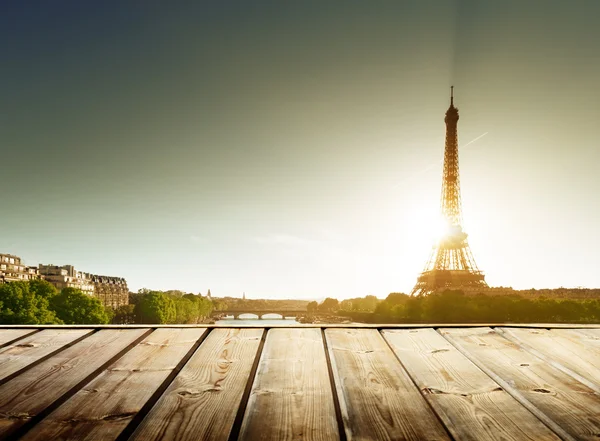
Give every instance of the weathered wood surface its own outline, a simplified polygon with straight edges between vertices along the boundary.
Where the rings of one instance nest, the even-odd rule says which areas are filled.
[[[106,441],[116,439],[199,339],[207,331],[199,328],[177,329],[157,329],[136,346],[115,362],[26,434],[23,440],[65,440],[69,439]],[[130,331],[100,331],[104,332],[132,332]]]
[[[557,330],[537,329],[518,329],[500,328],[498,331],[515,343],[520,344],[529,351],[556,367],[571,375],[600,394],[600,351],[595,347],[579,338],[572,335],[561,333]]]
[[[33,333],[37,331],[34,329],[0,329],[0,347],[1,347],[16,340]]]
[[[535,412],[537,416],[559,434],[561,428],[574,439],[583,440],[597,440],[600,432],[600,395],[588,387],[512,342],[508,340],[489,328],[479,328],[477,329],[442,329],[440,333],[465,352],[484,370],[498,377],[500,385],[517,399]]]
[[[0,380],[4,379],[9,376],[55,352],[67,345],[72,343],[78,339],[92,333],[92,330],[86,329],[55,329],[48,329],[36,333],[30,336],[17,341],[0,349]]]
[[[10,435],[20,427],[38,415],[71,389],[134,342],[144,334],[144,329],[134,330],[105,330],[97,332],[26,371],[10,381],[0,386],[0,438],[4,438]]]
[[[585,344],[585,342],[591,343],[594,347],[598,347],[600,344],[600,329],[592,329],[587,328],[583,329],[570,329],[565,331],[579,336],[576,338],[582,338]]]
[[[349,441],[394,440],[450,440],[448,434],[394,354],[377,330],[369,329],[327,329],[325,333],[346,435]]]
[[[400,360],[455,439],[479,441],[484,440],[559,440],[557,436],[490,378],[433,329],[420,329],[418,330],[388,330],[382,331],[384,338],[388,341]]]
[[[594,358],[594,362],[600,358],[600,329],[552,329],[551,331],[552,335],[557,336],[562,339],[563,344],[572,345],[588,353],[593,354]]]
[[[265,441],[294,440],[319,441],[338,440],[340,435],[337,420],[321,329],[281,329],[269,329],[243,421],[239,439],[243,441],[261,440]]]
[[[275,328],[267,332],[253,325],[247,327],[157,326],[156,330],[138,326],[82,327],[0,329],[0,439],[22,436],[27,440],[63,439],[90,440],[293,440],[449,440],[593,440],[600,432],[600,329],[591,327],[535,328],[449,326],[438,331],[418,325],[378,330],[370,326],[323,325]]]
[[[214,329],[178,375],[137,429],[131,439],[143,441],[150,440],[199,440],[224,441],[228,439],[258,350],[263,332],[263,329]]]

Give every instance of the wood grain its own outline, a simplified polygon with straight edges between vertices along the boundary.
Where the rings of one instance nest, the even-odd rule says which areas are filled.
[[[594,358],[594,363],[600,356],[600,329],[552,329],[551,334],[560,338],[568,345],[574,345],[587,353],[593,354]]]
[[[224,441],[228,439],[253,365],[263,332],[263,329],[218,329],[211,332],[136,430],[130,439],[135,440],[199,440]]]
[[[59,350],[78,339],[92,333],[91,329],[68,330],[64,329],[50,330],[41,331],[23,339],[17,341],[0,349],[0,380],[1,380],[17,372],[31,364]]]
[[[429,328],[410,330],[384,330],[382,333],[408,372],[455,439],[460,440],[539,440],[558,440],[559,438],[488,376],[484,373],[434,330]]]
[[[327,329],[325,333],[346,435],[349,441],[394,440],[451,440],[446,431],[378,331],[371,329]]]
[[[312,441],[339,440],[339,433],[332,391],[321,331],[317,329],[286,329],[280,328],[269,330],[242,424],[239,440],[246,441],[265,440],[299,440]]]
[[[541,419],[552,428],[554,422],[574,439],[585,440],[597,440],[600,432],[600,395],[593,390],[535,356],[518,345],[508,340],[489,328],[479,328],[477,329],[442,329],[440,333],[465,352],[483,369],[489,370],[502,380],[501,385],[518,400],[525,400],[541,412]],[[554,430],[560,435],[560,430]]]
[[[67,392],[137,339],[146,332],[142,329],[134,330],[104,330],[96,333],[68,348],[35,366],[0,387],[0,437],[6,437],[40,413]]]
[[[581,338],[583,335],[584,342],[589,341],[593,342],[594,347],[598,347],[600,344],[600,329],[594,329],[584,328],[582,329],[575,329],[565,330],[577,335]]]
[[[0,347],[5,345],[16,340],[36,332],[36,330],[32,329],[0,329]]]
[[[96,440],[100,441],[116,439],[153,394],[198,340],[208,330],[197,328],[180,329],[173,328],[156,330],[118,360],[38,424],[21,439],[30,441],[37,440]]]
[[[600,351],[596,344],[596,347],[586,344],[583,340],[568,334],[556,332],[552,330],[542,329],[516,329],[502,328],[498,330],[503,336],[520,345],[530,352],[540,357],[557,368],[567,373],[596,391],[600,394]]]

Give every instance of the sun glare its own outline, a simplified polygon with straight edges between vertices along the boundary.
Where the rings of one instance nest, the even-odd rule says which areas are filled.
[[[440,216],[424,216],[417,219],[413,222],[413,234],[421,241],[426,242],[431,245],[436,244],[451,233],[451,228],[448,222]]]
[[[443,239],[449,236],[451,232],[451,227],[447,220],[446,220],[441,217],[437,217],[432,220],[430,227],[431,235],[431,240],[435,243],[437,243]]]

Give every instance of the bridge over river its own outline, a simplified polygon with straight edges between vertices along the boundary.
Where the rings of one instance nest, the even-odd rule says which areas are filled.
[[[239,309],[234,310],[216,311],[213,314],[213,318],[221,318],[224,316],[233,316],[234,319],[239,319],[241,315],[253,315],[258,317],[258,319],[262,319],[266,315],[279,315],[282,320],[289,317],[297,317],[302,316],[307,314],[307,310],[292,310],[270,309],[257,310]],[[271,318],[278,318],[276,317],[268,317]]]

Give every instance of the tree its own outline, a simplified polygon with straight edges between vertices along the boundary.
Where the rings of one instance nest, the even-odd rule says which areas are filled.
[[[48,300],[58,294],[58,290],[52,284],[45,280],[39,279],[35,279],[28,282],[29,284],[29,290],[37,296],[41,297]]]
[[[100,300],[92,296],[84,294],[81,290],[74,288],[65,288],[57,295],[51,298],[50,304],[51,309],[55,312],[56,316],[66,324],[104,324],[108,323],[112,317],[104,308]]]
[[[177,313],[174,300],[163,293],[159,292],[151,292],[144,295],[136,306],[136,313],[139,323],[158,324],[163,324],[176,322]]]
[[[49,302],[57,293],[56,289],[50,284],[44,281],[34,281],[37,283],[27,282],[11,282],[0,285],[0,323],[5,324],[61,324],[62,322],[50,308]]]
[[[318,308],[318,304],[316,301],[312,301],[307,304],[307,312],[312,313],[316,312]]]
[[[338,310],[339,308],[339,302],[337,299],[333,298],[327,298],[318,306],[318,310],[322,312],[333,312]]]
[[[122,305],[118,307],[113,318],[112,322],[116,324],[128,324],[135,323],[135,313],[134,315],[135,305],[133,304],[129,304],[125,305]]]

